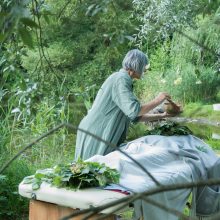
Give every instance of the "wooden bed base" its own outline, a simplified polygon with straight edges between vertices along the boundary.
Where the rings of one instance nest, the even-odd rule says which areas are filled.
[[[31,200],[29,204],[29,220],[60,220],[61,218],[71,214],[72,213],[78,209],[74,209],[57,205],[55,204],[45,202],[36,200]],[[79,215],[81,216],[74,217],[69,220],[80,220],[86,215]],[[116,220],[116,216],[115,215],[111,215],[111,216],[105,218],[105,220]],[[90,218],[90,220],[95,220],[98,216],[99,218],[101,214],[97,215],[94,215],[96,216]]]

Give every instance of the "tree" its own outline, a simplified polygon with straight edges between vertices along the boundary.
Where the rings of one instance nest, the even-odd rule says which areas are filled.
[[[219,0],[149,0],[145,1],[141,0],[134,0],[133,2],[135,10],[134,15],[141,23],[140,27],[136,36],[139,45],[141,45],[145,39],[155,42],[162,39],[163,40],[172,37],[173,33],[178,30],[180,31],[184,28],[188,26],[195,27],[196,18],[200,14],[204,15],[206,14],[210,14],[218,10],[220,2]]]

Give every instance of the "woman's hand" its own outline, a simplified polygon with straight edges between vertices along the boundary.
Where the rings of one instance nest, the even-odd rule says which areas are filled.
[[[179,114],[181,113],[179,112],[173,113],[169,113],[165,112],[160,114],[162,115],[160,116],[163,116],[163,118],[170,117],[174,117],[178,115]]]
[[[137,121],[144,122],[149,122],[161,120],[169,117],[174,117],[179,113],[175,114],[170,114],[166,112],[162,112],[164,113],[152,114],[147,114],[140,116],[139,120]]]
[[[161,103],[165,100],[170,100],[171,98],[171,97],[168,93],[164,92],[160,92],[162,93],[159,93],[157,97],[155,99],[160,103]]]
[[[171,98],[171,97],[168,93],[164,92],[160,92],[162,93],[159,93],[159,95],[151,101],[147,103],[142,105],[141,108],[140,112],[139,112],[138,116],[141,116],[147,113],[151,110],[158,106],[159,105],[165,100],[167,99],[170,100]]]

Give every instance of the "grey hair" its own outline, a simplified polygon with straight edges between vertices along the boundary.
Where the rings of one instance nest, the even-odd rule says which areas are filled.
[[[141,75],[144,71],[145,67],[148,63],[148,59],[146,55],[141,51],[137,49],[132,49],[134,50],[130,50],[126,55],[122,63],[123,68],[126,70],[128,70],[129,69],[134,71]]]

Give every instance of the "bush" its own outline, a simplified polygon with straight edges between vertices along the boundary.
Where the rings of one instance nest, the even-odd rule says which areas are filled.
[[[23,161],[16,161],[7,169],[5,175],[0,175],[0,219],[9,220],[13,219],[14,220],[20,220],[22,215],[23,216],[27,216],[28,206],[28,200],[25,199],[19,196],[18,191],[18,186],[24,177],[31,174],[31,171],[28,164]]]

